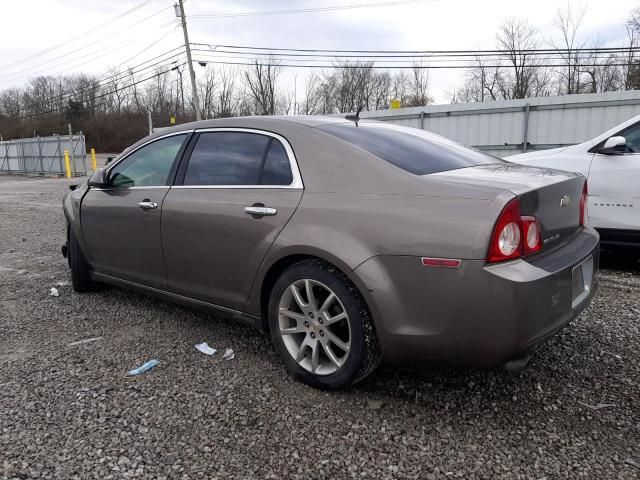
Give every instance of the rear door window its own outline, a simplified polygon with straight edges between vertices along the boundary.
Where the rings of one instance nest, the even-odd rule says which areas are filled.
[[[408,172],[418,175],[422,175],[486,164],[505,163],[505,161],[474,149],[457,143],[440,136],[418,129],[395,126],[386,124],[361,122],[357,127],[352,123],[345,123],[322,126],[319,129],[365,150],[374,155]]]
[[[248,186],[263,185],[285,186],[292,183],[292,174],[288,156],[281,142],[270,136],[247,132],[222,131],[200,133],[192,152],[186,169],[183,184],[195,186],[199,185],[206,186],[244,185]]]

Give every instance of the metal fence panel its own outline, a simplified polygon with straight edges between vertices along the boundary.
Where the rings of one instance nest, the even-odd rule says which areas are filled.
[[[83,176],[87,174],[86,161],[86,150],[85,137],[81,133],[74,135],[56,135],[48,137],[37,137],[4,141],[0,142],[0,173],[6,173],[36,175],[65,175],[64,151],[69,150],[71,172],[73,176]]]
[[[537,150],[580,143],[592,138],[640,113],[640,91],[631,91],[546,97],[464,104],[434,105],[367,112],[362,112],[361,117],[427,130],[499,156],[505,156],[530,150]]]

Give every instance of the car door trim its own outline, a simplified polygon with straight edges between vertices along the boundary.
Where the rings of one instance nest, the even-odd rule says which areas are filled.
[[[252,128],[228,127],[214,127],[212,128],[201,128],[194,131],[197,134],[211,132],[235,132],[259,134],[273,138],[279,141],[283,146],[288,158],[293,180],[289,185],[253,185],[249,184],[237,185],[173,185],[172,188],[181,189],[287,189],[302,190],[304,186],[296,157],[290,144],[286,138],[279,134],[269,131]],[[190,159],[190,154],[188,157],[182,160],[187,162],[187,167]]]
[[[253,315],[233,309],[183,295],[167,290],[161,289],[132,281],[123,279],[119,277],[95,271],[91,271],[90,275],[93,280],[145,293],[195,308],[208,311],[214,311],[227,313],[235,319],[243,321],[252,326],[262,330],[262,326],[261,317]]]

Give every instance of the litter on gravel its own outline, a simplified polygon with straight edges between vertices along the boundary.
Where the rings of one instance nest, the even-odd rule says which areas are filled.
[[[595,411],[607,408],[615,407],[617,405],[613,404],[601,403],[594,405],[587,404],[579,401],[578,403],[583,406]]]
[[[629,465],[634,467],[638,469],[640,469],[640,462],[638,462],[631,458],[627,458],[624,462]]]
[[[60,287],[63,286],[68,286],[71,284],[67,281],[61,281],[57,283],[56,282],[56,286]]]
[[[235,358],[235,355],[233,350],[229,348],[228,347],[225,351],[225,352],[223,355],[223,359],[227,360],[231,360]]]
[[[195,348],[202,353],[206,355],[212,355],[214,354],[218,351],[207,344],[207,342],[202,342],[204,343],[197,344],[196,343]]]
[[[104,337],[100,336],[98,337],[94,337],[76,341],[69,343],[68,346],[75,346],[90,343],[101,340]]]
[[[49,295],[54,297],[58,297],[59,296],[59,292],[57,288],[53,287],[50,290],[50,291]]]
[[[152,359],[139,367],[129,371],[126,376],[135,376],[143,373],[153,368],[159,364],[159,361],[155,359]]]

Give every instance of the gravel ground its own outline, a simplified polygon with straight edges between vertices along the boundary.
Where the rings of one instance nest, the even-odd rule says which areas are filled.
[[[466,371],[431,365],[407,368],[383,366],[363,384],[347,392],[324,393],[305,386],[289,378],[266,337],[245,326],[115,288],[92,294],[76,295],[66,283],[59,287],[59,298],[48,295],[51,287],[71,279],[60,249],[65,233],[60,201],[69,180],[0,177],[0,478],[307,478],[514,478],[549,479],[572,478],[640,478],[640,267],[627,259],[602,270],[600,291],[592,304],[573,325],[540,349],[529,368],[518,379],[502,370]],[[219,349],[233,347],[237,358],[228,361],[198,353],[192,345],[204,341]],[[126,371],[152,358],[160,359],[160,365],[142,376],[125,378]],[[73,346],[69,343],[95,337],[100,340]]]

